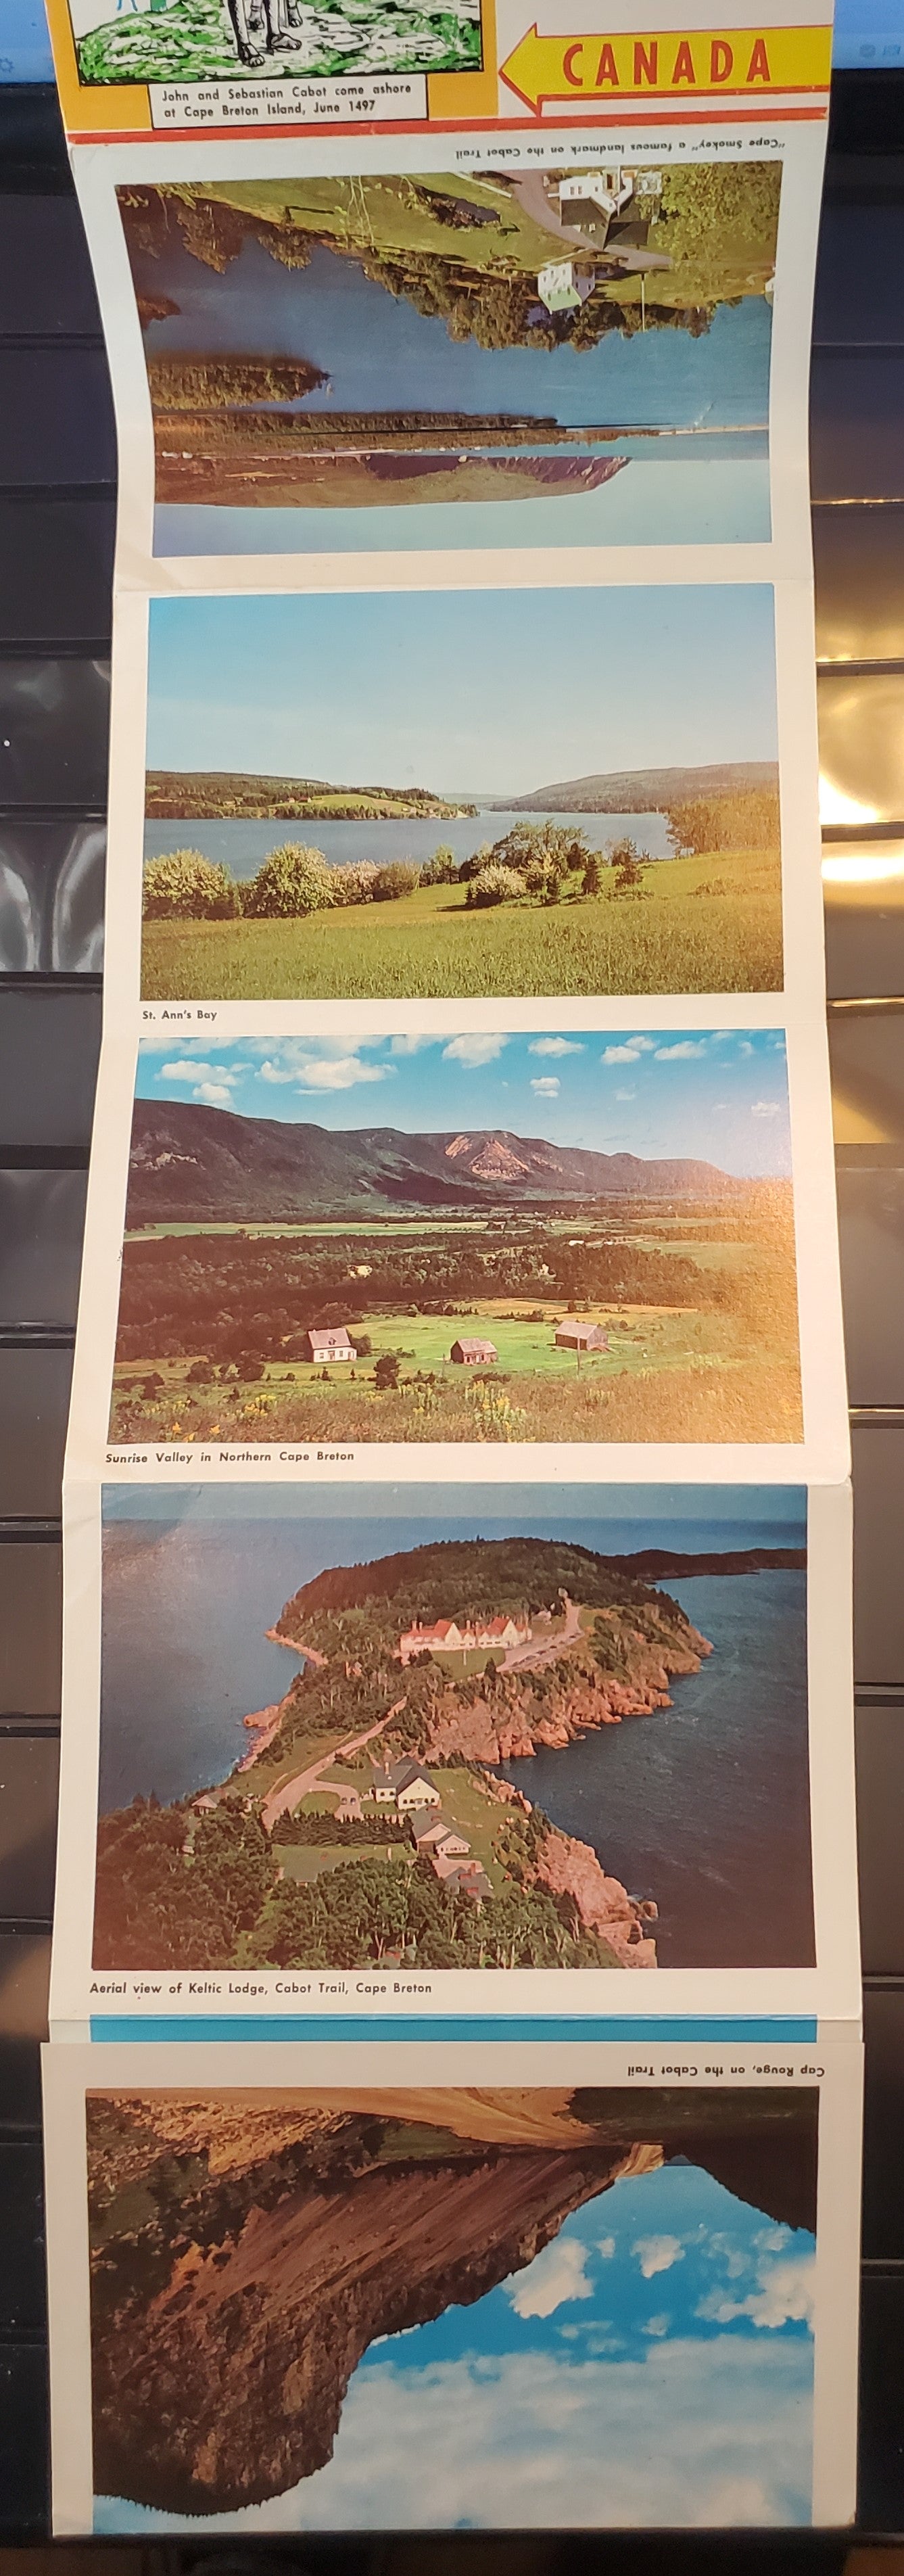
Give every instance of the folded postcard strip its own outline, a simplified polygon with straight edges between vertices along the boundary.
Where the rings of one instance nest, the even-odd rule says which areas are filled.
[[[101,303],[120,435],[105,1016],[66,1473],[61,1817],[47,2096],[56,2530],[413,2528],[842,2521],[851,2514],[860,2040],[853,1815],[848,1458],[824,1013],[806,433],[807,361],[831,43],[823,11],[662,10],[667,26],[555,0],[533,26],[518,1],[340,0],[49,0],[60,92]]]
[[[571,2042],[541,2052],[523,2046],[203,2047],[174,2047],[50,2048],[45,2067],[55,2532],[127,2535],[661,2526],[838,2525],[850,2517],[854,2468],[860,2110],[857,2044],[836,2034],[815,2054],[794,2046],[766,2063],[745,2043],[670,2052]]]

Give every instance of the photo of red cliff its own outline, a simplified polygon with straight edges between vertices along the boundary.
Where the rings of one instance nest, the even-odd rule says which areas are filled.
[[[818,2103],[815,2091],[595,2087],[161,2090],[94,2089],[87,2095],[95,2531],[373,2529],[809,2522],[811,2517],[813,2341]]]

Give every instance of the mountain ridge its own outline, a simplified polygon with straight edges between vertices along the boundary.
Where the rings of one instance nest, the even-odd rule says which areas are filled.
[[[190,1102],[136,1102],[133,1115],[127,1220],[129,1227],[179,1216],[253,1222],[364,1208],[378,1216],[412,1208],[482,1208],[627,1196],[716,1198],[741,1197],[753,1185],[697,1158],[646,1158],[561,1146],[500,1129],[411,1133],[388,1126],[332,1131],[306,1120],[290,1124]]]

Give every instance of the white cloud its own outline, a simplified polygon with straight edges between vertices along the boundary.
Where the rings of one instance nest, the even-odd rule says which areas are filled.
[[[636,1062],[643,1053],[656,1051],[654,1040],[640,1035],[632,1035],[624,1041],[607,1047],[603,1052],[601,1059],[602,1063]]]
[[[684,2258],[684,2250],[680,2239],[672,2235],[662,2234],[637,2240],[631,2248],[632,2254],[638,2259],[643,2277],[649,2279],[660,2273],[667,2271]]]
[[[557,1098],[561,1090],[561,1083],[558,1077],[531,1078],[530,1087],[536,1096],[546,1098]]]
[[[205,1081],[215,1081],[221,1085],[228,1086],[234,1084],[239,1078],[238,1073],[226,1067],[213,1064],[196,1058],[187,1057],[163,1064],[156,1078],[183,1083],[194,1084]]]
[[[272,1085],[280,1085],[291,1084],[297,1081],[299,1068],[294,1062],[288,1065],[281,1065],[271,1060],[267,1059],[256,1068],[257,1078]]]
[[[615,1095],[616,1102],[624,1103],[634,1100],[637,1096],[635,1091],[624,1089],[618,1089]]]
[[[646,2337],[656,2340],[661,2340],[667,2335],[671,2324],[671,2316],[667,2313],[663,2313],[650,2318],[642,2328],[642,2332]]]
[[[331,2461],[282,2496],[227,2514],[191,2518],[98,2498],[94,2531],[107,2534],[363,2531],[424,2530],[427,2480],[431,2529],[700,2528],[808,2526],[812,2518],[812,2347],[808,2339],[738,2336],[653,2342],[640,2359],[575,2358],[569,2348],[449,2361],[420,2370],[394,2366],[388,2356],[353,2376]]]
[[[763,1119],[770,1119],[781,1114],[782,1104],[777,1101],[760,1100],[752,1104],[750,1113],[752,1117]]]
[[[513,2311],[521,2318],[549,2317],[562,2305],[592,2297],[592,2284],[586,2277],[587,2248],[575,2239],[560,2237],[542,2251],[524,2273],[514,2277],[505,2287]]]
[[[204,1105],[233,1107],[232,1092],[224,1083],[217,1081],[203,1081],[196,1086],[192,1097]]]
[[[258,2507],[204,2520],[211,2531],[424,2530],[426,2476],[433,2529],[777,2527],[810,2523],[812,2469],[812,2348],[807,2340],[719,2336],[704,2340],[653,2340],[641,2360],[574,2356],[573,2348],[465,2358],[415,2370],[394,2366],[388,2357],[352,2378],[332,2460],[293,2490]],[[96,2527],[105,2531],[199,2530],[199,2521],[119,2506],[99,2508]]]
[[[712,1104],[713,1112],[727,1112],[729,1107],[728,1103],[723,1101],[719,1101]]]
[[[584,1051],[582,1042],[569,1041],[561,1037],[550,1036],[541,1038],[531,1043],[527,1051],[535,1056],[558,1057]]]
[[[687,1039],[665,1047],[658,1047],[655,1052],[658,1060],[689,1059],[702,1057],[706,1051],[706,1039],[694,1040]]]
[[[500,1035],[472,1033],[454,1038],[443,1050],[443,1059],[456,1061],[469,1068],[479,1067],[496,1059],[507,1043],[507,1039]]]
[[[611,2259],[616,2253],[616,2241],[613,2235],[598,2241],[596,2250],[603,2259]]]
[[[742,1056],[751,1057],[754,1052],[753,1044],[750,1040],[742,1038],[739,1042],[738,1049],[738,1053]]]
[[[356,1055],[313,1061],[299,1070],[297,1087],[303,1091],[317,1091],[328,1092],[344,1090],[360,1083],[380,1082],[387,1078],[388,1068],[376,1065],[364,1065]]]
[[[744,2298],[736,2300],[718,2290],[709,2294],[697,2310],[700,2316],[719,2324],[728,2324],[742,2317],[749,2318],[755,2326],[774,2331],[791,2322],[812,2322],[815,2293],[815,2253],[809,2253],[776,2260],[772,2265],[761,2264],[757,2287]]]
[[[412,1056],[439,1043],[436,1037],[428,1035],[396,1035],[391,1042],[391,1055],[402,1057]]]

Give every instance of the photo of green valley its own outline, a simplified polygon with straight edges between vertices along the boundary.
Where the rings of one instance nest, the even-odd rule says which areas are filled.
[[[667,1031],[438,1038],[190,1041],[176,1058],[155,1039],[139,1049],[110,1426],[115,1443],[285,1442],[798,1441],[802,1431],[787,1083],[782,1031]]]
[[[769,585],[726,585],[177,598],[151,600],[141,975],[146,1000],[333,999],[780,991],[783,984],[781,833],[775,682],[775,605]]]
[[[95,2534],[178,2530],[303,2531],[809,2523],[811,2517],[813,2352],[818,2100],[815,2090],[432,2087],[89,2090],[87,2104]]]
[[[96,1977],[183,1972],[186,1999],[210,1995],[202,1972],[230,1968],[251,1983],[260,1969],[297,1970],[340,1972],[533,1968],[655,1971],[659,1966],[803,1966],[813,1961],[806,1670],[806,1522],[797,1490],[691,1489],[681,1500],[647,1489],[539,1490],[520,1512],[492,1490],[443,1504],[436,1488],[349,1488],[341,1522],[332,1528],[314,1494],[288,1487],[222,1490],[109,1488],[105,1508],[101,1768],[93,1954]]]

